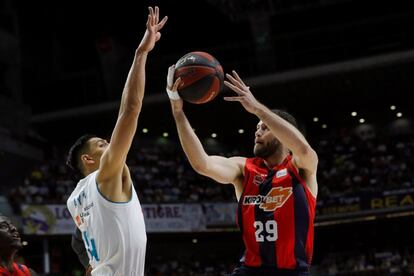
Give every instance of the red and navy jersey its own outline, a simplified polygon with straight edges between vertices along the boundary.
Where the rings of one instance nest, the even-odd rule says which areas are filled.
[[[272,267],[280,269],[305,270],[309,269],[313,253],[314,223],[316,200],[292,163],[292,158],[290,154],[281,164],[269,169],[261,158],[247,158],[245,166],[244,189],[239,201],[237,219],[238,225],[241,231],[245,247],[245,253],[241,261],[247,266],[256,267]]]
[[[0,267],[0,276],[30,276],[31,274],[28,268],[24,265],[16,263],[13,263],[13,268],[14,272],[12,273],[9,272],[6,268]]]

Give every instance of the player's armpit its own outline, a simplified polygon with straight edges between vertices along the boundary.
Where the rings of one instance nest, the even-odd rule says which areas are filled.
[[[228,158],[220,156],[216,156],[208,156],[206,165],[205,169],[199,172],[200,173],[215,180],[216,181],[223,184],[228,184],[232,183],[233,184],[237,183],[239,179],[243,176],[244,169],[244,165],[247,159],[243,157],[232,157]]]
[[[310,147],[307,151],[303,153],[299,156],[294,154],[292,162],[298,169],[302,169],[307,171],[309,173],[315,173],[317,169],[318,163],[318,157],[316,152]]]

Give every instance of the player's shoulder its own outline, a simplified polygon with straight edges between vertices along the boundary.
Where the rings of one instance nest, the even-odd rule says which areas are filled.
[[[264,164],[264,160],[262,158],[258,157],[249,157],[245,159],[245,165],[248,166],[262,167]]]
[[[245,163],[247,159],[246,157],[238,156],[233,156],[229,158],[231,160],[237,163],[243,164]]]
[[[96,171],[91,173],[83,178],[79,180],[75,188],[75,190],[79,190],[84,188],[88,185],[95,183],[96,183],[96,179],[98,171],[98,170]]]
[[[239,169],[241,172],[244,171],[244,170],[246,163],[247,158],[245,157],[238,156],[234,156],[229,158],[234,164],[236,164]]]
[[[67,203],[68,207],[70,207],[69,205],[73,202],[75,202],[74,199],[78,199],[84,197],[85,197],[88,192],[88,188],[92,185],[96,185],[96,175],[97,171],[96,171],[92,173],[79,180],[75,188],[72,192],[68,198]]]

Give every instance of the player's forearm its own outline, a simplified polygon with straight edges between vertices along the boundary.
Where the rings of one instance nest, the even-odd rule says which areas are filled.
[[[299,156],[303,156],[307,154],[312,150],[309,144],[305,138],[299,130],[291,124],[270,110],[266,107],[264,105],[260,104],[255,113],[258,118],[265,124],[281,143],[287,146],[295,155]]]
[[[208,156],[205,151],[199,139],[194,132],[190,124],[183,111],[182,110],[178,112],[173,112],[174,117],[176,124],[177,130],[182,147],[191,165],[195,170],[199,172],[207,168],[207,160]]]
[[[145,88],[145,68],[147,56],[148,52],[143,52],[138,49],[135,53],[134,59],[127,78],[122,96],[119,114],[122,114],[127,111],[129,113],[139,113],[141,109]]]

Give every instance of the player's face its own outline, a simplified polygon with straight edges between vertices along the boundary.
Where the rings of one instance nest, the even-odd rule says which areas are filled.
[[[95,159],[100,160],[101,157],[104,152],[109,145],[109,143],[104,139],[98,137],[94,137],[89,140],[90,155]]]
[[[280,143],[276,137],[272,134],[267,126],[261,121],[257,124],[257,129],[255,133],[254,155],[261,158],[266,158],[272,155],[278,151],[280,147]]]
[[[0,216],[0,251],[3,252],[9,250],[22,248],[22,246],[21,239],[16,227],[12,224],[10,222],[7,218]]]

